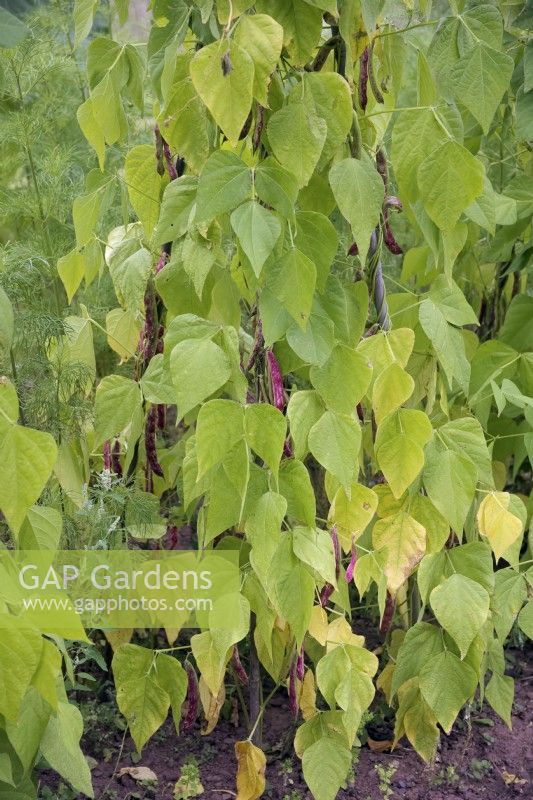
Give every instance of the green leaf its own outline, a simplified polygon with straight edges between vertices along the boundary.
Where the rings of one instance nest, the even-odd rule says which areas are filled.
[[[504,323],[498,334],[498,339],[522,353],[533,351],[533,297],[524,294],[515,296],[512,300],[507,311]]]
[[[322,26],[322,14],[319,8],[315,8],[303,0],[260,0],[256,5],[258,11],[266,13],[276,19],[283,29],[284,35],[284,44],[291,47],[294,66],[302,66],[312,57],[319,40]]]
[[[430,289],[429,296],[435,305],[439,308],[446,319],[449,323],[457,326],[461,326],[471,324],[478,325],[478,320],[476,314],[455,282],[443,275],[439,275],[432,284]]]
[[[126,235],[123,241],[123,246],[119,245],[113,254],[109,258],[106,249],[106,256],[115,291],[120,304],[134,312],[138,311],[142,304],[149,276],[152,270],[152,254],[144,247],[138,248],[138,243],[136,239],[130,238]]]
[[[57,456],[57,447],[52,436],[47,433],[13,424],[3,433],[0,443],[0,458],[6,469],[3,479],[0,483],[0,508],[13,532],[17,535],[28,510],[39,498],[52,472]]]
[[[141,407],[142,398],[139,385],[134,380],[117,375],[109,375],[102,379],[96,390],[95,407],[95,447],[107,440],[119,436],[131,423],[135,414]]]
[[[189,74],[189,67],[192,56],[189,52],[175,55],[175,68],[170,85],[166,87],[165,96],[165,103],[157,119],[160,128],[163,132],[165,139],[174,151],[181,153],[189,166],[196,172],[200,171],[210,152],[210,140],[209,135],[210,119],[206,109],[195,89]]]
[[[455,96],[470,112],[481,125],[485,134],[489,131],[490,125],[500,102],[509,85],[514,65],[513,58],[487,45],[483,41],[479,41],[459,59],[452,69],[450,74]]]
[[[286,420],[282,413],[276,408],[271,405],[263,403],[258,403],[245,407],[245,427],[247,443],[269,468],[273,473],[277,474],[286,436]]]
[[[272,252],[281,234],[281,225],[276,216],[254,200],[249,200],[238,207],[231,215],[231,225],[237,236],[240,244],[251,264],[255,274],[259,277],[264,263]]]
[[[429,297],[421,302],[419,309],[419,316],[421,327],[430,340],[450,385],[455,380],[466,394],[470,376],[470,366],[466,357],[464,341],[459,330],[448,323],[443,313]]]
[[[518,625],[525,635],[529,638],[533,640],[533,602],[530,601],[523,607],[518,616]]]
[[[298,182],[292,172],[282,167],[271,155],[258,163],[254,171],[254,183],[256,192],[259,199],[276,210],[285,218],[292,218],[294,214],[294,207],[298,194]]]
[[[159,216],[161,179],[157,171],[153,145],[138,145],[130,150],[126,156],[124,168],[124,178],[128,191],[129,198],[135,212],[144,229],[146,238],[150,238]]]
[[[0,8],[0,47],[11,49],[17,47],[30,33],[30,29],[13,14],[4,8]]]
[[[357,405],[366,393],[370,384],[372,370],[363,355],[344,345],[339,344],[332,351],[326,362],[320,366],[313,366],[310,371],[311,382],[320,395],[329,409],[342,414],[352,414]]]
[[[160,215],[153,236],[153,245],[160,245],[176,240],[185,234],[189,227],[189,223],[195,203],[198,184],[198,179],[193,176],[185,175],[168,184],[163,195]]]
[[[150,360],[149,364],[140,381],[140,385],[145,399],[150,403],[172,405],[175,401],[175,393],[168,367],[164,364],[164,354],[157,354]]]
[[[298,211],[296,215],[296,235],[299,249],[314,262],[317,268],[317,288],[321,292],[325,289],[332,264],[337,252],[338,244],[337,231],[332,223],[325,215],[312,211]]]
[[[158,672],[154,665],[155,654],[152,650],[127,643],[119,648],[114,654],[112,666],[115,681],[117,702],[119,709],[126,719],[137,750],[141,752],[144,745],[165,721],[170,705],[170,696],[158,681]]]
[[[247,539],[252,543],[252,550],[249,561],[264,587],[268,589],[268,575],[271,562],[281,538],[281,525],[287,509],[287,502],[283,496],[274,492],[266,492],[258,500],[247,519],[245,528]]]
[[[35,505],[28,510],[26,518],[20,530],[19,537],[19,543],[20,549],[31,550],[58,550],[63,528],[63,523],[61,515],[56,509],[40,505]]]
[[[268,140],[274,154],[284,168],[293,173],[297,179],[300,188],[307,185],[319,160],[327,135],[327,126],[324,120],[308,110],[304,102],[294,102],[285,106],[270,117],[267,128]]]
[[[170,370],[176,393],[179,414],[181,418],[200,403],[222,387],[229,379],[231,375],[231,367],[228,357],[221,347],[209,340],[186,340],[175,346],[170,354]]]
[[[51,768],[68,781],[74,789],[90,797],[94,797],[90,770],[79,744],[83,731],[83,721],[81,713],[77,707],[66,702],[59,702],[56,714],[51,715],[40,745],[41,752]]]
[[[272,17],[265,14],[241,15],[234,37],[235,42],[246,51],[253,61],[254,69],[253,94],[255,98],[261,105],[268,107],[268,87],[271,77],[280,56],[283,43],[283,28]]]
[[[340,481],[348,493],[357,470],[361,438],[361,428],[352,416],[338,414],[332,411],[326,411],[309,431],[308,442],[311,452],[320,464]]]
[[[384,573],[387,578],[387,588],[394,597],[398,590],[412,573],[424,555],[426,547],[426,533],[425,528],[407,513],[401,511],[396,514],[377,521],[374,525],[372,532],[372,540],[374,547],[378,550],[385,550],[386,554],[384,566]]]
[[[90,33],[93,23],[94,15],[98,5],[97,0],[75,0],[73,15],[75,27],[74,46],[77,49],[81,43]]]
[[[312,793],[315,800],[334,800],[345,780],[351,765],[352,759],[351,751],[344,745],[328,737],[320,739],[307,748],[303,754],[302,763],[304,778]]]
[[[10,349],[13,337],[14,329],[14,317],[13,308],[10,300],[2,287],[0,287],[0,350],[7,352]]]
[[[190,74],[196,90],[211,113],[215,121],[232,144],[236,144],[251,108],[254,79],[254,64],[247,52],[232,39],[221,39],[198,50],[190,63]]]
[[[339,73],[322,71],[324,72],[316,72],[304,73],[302,88],[298,87],[293,91],[298,96],[304,99],[309,109],[313,111],[327,123],[327,134],[319,164],[319,169],[326,165],[345,141],[353,123],[353,115],[352,100],[348,83]]]
[[[80,285],[85,273],[85,261],[82,253],[79,250],[75,249],[58,260],[57,265],[57,271],[67,294],[68,303],[71,303],[73,297]]]
[[[283,536],[270,565],[268,583],[271,588],[269,595],[280,616],[288,622],[295,637],[298,647],[302,643],[309,624],[315,589],[315,582],[309,571],[293,552],[291,536]]]
[[[478,4],[469,8],[457,18],[462,23],[458,30],[458,44],[461,54],[469,50],[476,42],[480,40],[495,49],[500,49],[502,44],[503,30],[503,22],[501,14],[498,8],[487,4]]]
[[[105,140],[103,132],[97,122],[95,104],[90,96],[86,101],[79,106],[76,114],[79,126],[88,142],[95,151],[97,155],[100,168],[103,172],[105,160]]]
[[[296,459],[282,461],[279,474],[279,492],[287,499],[287,515],[311,527],[315,526],[316,506],[315,495],[312,487],[307,469],[302,462]]]
[[[438,430],[438,438],[446,447],[461,456],[468,457],[476,467],[479,480],[490,486],[493,486],[492,464],[491,455],[488,448],[482,426],[475,417],[458,417],[442,425]]]
[[[321,417],[325,409],[317,393],[311,390],[295,391],[291,396],[287,408],[287,417],[289,421],[291,438],[294,444],[294,453],[297,459],[304,459],[309,450],[308,443],[308,438],[309,432],[313,426]]]
[[[496,713],[500,716],[511,730],[512,724],[511,715],[514,697],[514,679],[508,676],[493,673],[491,678],[485,689],[485,696],[487,700]]]
[[[360,256],[364,261],[368,251],[371,233],[378,223],[384,198],[384,187],[383,182],[371,158],[363,151],[362,157],[358,159],[352,158],[344,159],[334,164],[329,173],[329,180],[335,199],[340,211],[350,224],[354,237],[359,249]]]
[[[511,630],[517,616],[524,602],[527,598],[527,586],[523,575],[510,568],[497,570],[495,577],[495,584],[491,607],[493,616],[493,622],[496,634],[499,640],[504,643]]]
[[[40,661],[43,640],[40,634],[16,617],[2,612],[0,626],[2,641],[0,652],[0,711],[7,720],[16,721],[18,716],[22,701]]]
[[[450,733],[453,724],[459,712],[463,706],[474,694],[477,683],[477,677],[475,672],[465,661],[461,661],[455,654],[448,650],[436,655],[425,664],[420,673],[420,691],[446,733]]]
[[[244,162],[233,153],[225,151],[215,151],[208,159],[201,173],[198,185],[197,206],[195,221],[197,223],[208,221],[221,214],[231,211],[239,205],[250,195],[252,184],[251,172]]]
[[[407,401],[414,391],[415,383],[412,377],[397,363],[393,363],[386,368],[377,378],[374,383],[372,397],[372,402],[373,410],[377,424],[379,425],[385,417],[402,405]]]
[[[417,442],[404,433],[399,433],[382,442],[376,452],[376,459],[395,497],[399,498],[418,476],[424,465],[424,452]]]
[[[423,482],[428,495],[433,504],[448,521],[456,533],[461,535],[470,507],[474,499],[477,479],[477,471],[473,462],[468,458],[450,450],[440,450],[434,446],[428,446],[426,450],[426,462],[423,475]]]
[[[286,332],[287,343],[296,355],[304,362],[311,365],[322,365],[329,356],[335,344],[335,337],[334,324],[324,310],[321,303],[315,295],[310,316],[304,331],[297,322],[290,322]]]
[[[320,575],[323,580],[332,584],[336,585],[335,559],[330,534],[317,528],[297,527],[293,531],[293,551],[296,556]]]
[[[305,329],[311,310],[316,280],[316,268],[314,263],[297,248],[292,248],[270,268],[267,277],[267,285],[301,329]]]
[[[446,231],[454,228],[462,213],[483,191],[484,171],[481,162],[457,142],[449,140],[427,156],[418,169],[418,184],[426,212],[439,228]]]
[[[473,640],[484,624],[488,616],[490,599],[488,593],[481,585],[467,577],[456,573],[434,588],[430,596],[430,603],[438,621],[458,645],[462,659],[466,655]]]
[[[406,633],[397,655],[395,669],[392,677],[391,690],[393,696],[402,685],[411,679],[418,676],[425,665],[436,655],[444,652],[443,638],[441,629],[436,626],[426,622],[416,622]]]
[[[225,456],[244,436],[244,409],[237,403],[230,400],[215,399],[204,404],[199,411],[196,426],[196,447],[198,467],[198,480],[213,467],[224,461]]]
[[[110,348],[119,355],[121,359],[121,363],[134,356],[138,344],[141,327],[140,321],[131,310],[125,310],[120,308],[110,310],[106,316],[106,321],[107,341]]]

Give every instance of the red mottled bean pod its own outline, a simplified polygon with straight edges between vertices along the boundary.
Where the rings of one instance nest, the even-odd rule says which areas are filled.
[[[249,680],[246,671],[243,666],[240,658],[237,646],[234,646],[232,654],[231,663],[234,670],[239,680],[243,685],[247,685]]]
[[[357,560],[357,553],[354,539],[352,536],[351,553],[351,559],[348,567],[346,571],[345,576],[346,582],[350,583],[353,578],[355,568]]]

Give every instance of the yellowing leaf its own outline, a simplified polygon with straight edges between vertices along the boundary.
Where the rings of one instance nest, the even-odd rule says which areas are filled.
[[[304,720],[310,719],[317,714],[316,701],[316,690],[314,676],[312,670],[306,670],[303,681],[299,687],[299,706]]]
[[[69,304],[80,285],[85,273],[85,260],[82,253],[75,249],[58,260],[57,265],[57,271],[67,294]]]
[[[415,383],[412,378],[399,364],[395,363],[385,369],[377,378],[374,384],[372,397],[374,414],[378,425],[390,413],[395,410],[405,402],[411,395],[414,389]]]
[[[360,484],[352,484],[350,498],[346,493],[344,488],[340,487],[333,498],[328,517],[328,522],[335,525],[342,548],[346,552],[350,551],[353,538],[357,539],[363,532],[371,520],[377,508],[378,502],[378,496],[373,490]]]
[[[364,646],[364,637],[353,633],[350,625],[344,617],[339,617],[329,624],[327,634],[326,647],[328,653],[340,645],[353,645],[360,648]]]
[[[384,569],[384,573],[387,578],[387,586],[390,593],[394,596],[400,587],[414,570],[424,555],[426,547],[426,529],[407,513],[401,511],[394,515],[378,521],[374,526],[372,533],[373,546],[378,550],[384,549],[386,554]]]
[[[265,790],[265,782],[266,758],[262,750],[254,745],[249,740],[241,741],[235,743],[235,752],[238,764],[237,781],[237,800],[256,800],[262,795]]]
[[[404,433],[400,433],[383,442],[377,450],[376,455],[377,461],[387,480],[396,499],[400,498],[405,491],[418,476],[424,465],[424,452],[417,442]]]
[[[487,538],[498,561],[504,553],[523,532],[523,522],[509,510],[511,495],[507,492],[494,491],[486,495],[480,505],[477,516],[478,525],[480,533]]]
[[[313,606],[308,629],[310,635],[323,646],[327,643],[328,623],[326,611],[319,605]]]
[[[199,693],[206,721],[206,725],[202,730],[202,735],[209,735],[217,725],[221,710],[225,701],[226,695],[226,691],[223,683],[216,695],[211,692],[203,676],[200,676],[199,685]]]

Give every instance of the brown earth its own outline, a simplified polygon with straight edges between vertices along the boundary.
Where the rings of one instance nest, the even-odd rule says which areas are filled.
[[[498,798],[533,798],[533,661],[530,652],[513,650],[508,653],[508,673],[516,679],[516,688],[512,731],[488,709],[472,709],[469,724],[464,719],[456,724],[450,736],[443,735],[434,766],[425,766],[405,739],[393,753],[372,751],[367,745],[355,751],[353,777],[346,788],[339,792],[339,800],[449,800],[456,797],[471,800],[494,800]],[[199,726],[189,734],[177,737],[170,721],[150,740],[139,761],[131,740],[126,736],[122,753],[118,761],[123,735],[114,722],[120,718],[110,702],[92,706],[92,715],[87,718],[83,750],[91,759],[96,800],[172,800],[174,787],[183,764],[192,759],[197,764],[203,789],[202,800],[221,800],[235,796],[235,741],[246,738],[243,728],[223,719],[213,733],[206,737],[201,735]],[[287,743],[291,722],[286,696],[281,692],[273,700],[265,716],[263,744],[268,754],[266,798],[273,800],[310,800],[311,796],[304,784],[298,759],[288,746],[283,757],[280,752]],[[128,776],[120,778],[115,775],[123,766],[148,766],[158,777],[157,785],[141,785]],[[41,797],[57,800],[70,800],[75,796],[60,787],[56,778],[49,772],[42,772],[42,785],[50,788]],[[374,740],[387,738],[387,721],[377,722],[375,717],[367,727]]]

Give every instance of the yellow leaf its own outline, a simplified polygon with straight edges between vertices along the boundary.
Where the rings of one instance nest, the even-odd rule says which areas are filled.
[[[351,495],[349,499],[342,487],[338,489],[333,499],[328,517],[328,521],[336,526],[337,533],[342,547],[345,552],[349,552],[351,548],[352,538],[359,538],[373,517],[378,504],[378,497],[373,490],[359,484],[352,484],[351,489]]]
[[[327,615],[324,609],[319,605],[315,605],[312,610],[308,630],[309,634],[324,647],[326,645],[328,630],[328,626]]]
[[[362,647],[364,646],[364,637],[358,635],[353,632],[347,620],[343,617],[339,617],[329,624],[326,643],[327,653],[342,644],[347,644]]]
[[[222,707],[225,701],[226,693],[224,683],[220,688],[216,696],[212,694],[204,678],[201,675],[199,683],[199,693],[206,720],[206,726],[202,731],[202,735],[207,735],[213,731],[218,721]]]
[[[384,573],[387,579],[387,587],[391,595],[395,596],[399,588],[412,573],[424,555],[426,548],[426,529],[407,513],[401,511],[393,515],[378,521],[373,528],[372,539],[374,547],[385,552],[385,558]]]
[[[247,740],[235,742],[235,752],[238,764],[237,779],[237,800],[256,800],[262,795],[265,790],[265,780],[266,758],[262,750]]]
[[[317,714],[316,701],[316,692],[314,676],[312,670],[306,670],[304,677],[303,682],[299,682],[299,705],[304,721],[310,719]]]
[[[494,491],[486,495],[480,505],[477,516],[477,520],[480,533],[487,538],[497,561],[504,553],[523,532],[523,522],[508,509],[511,501],[511,495],[507,492]]]
[[[111,629],[104,631],[105,637],[111,646],[114,653],[124,644],[128,644],[131,640],[133,633],[133,629],[120,629],[114,630]]]
[[[413,392],[415,384],[413,379],[398,363],[393,363],[386,368],[377,378],[374,383],[372,399],[372,406],[378,426],[387,415],[401,406],[410,397]]]

